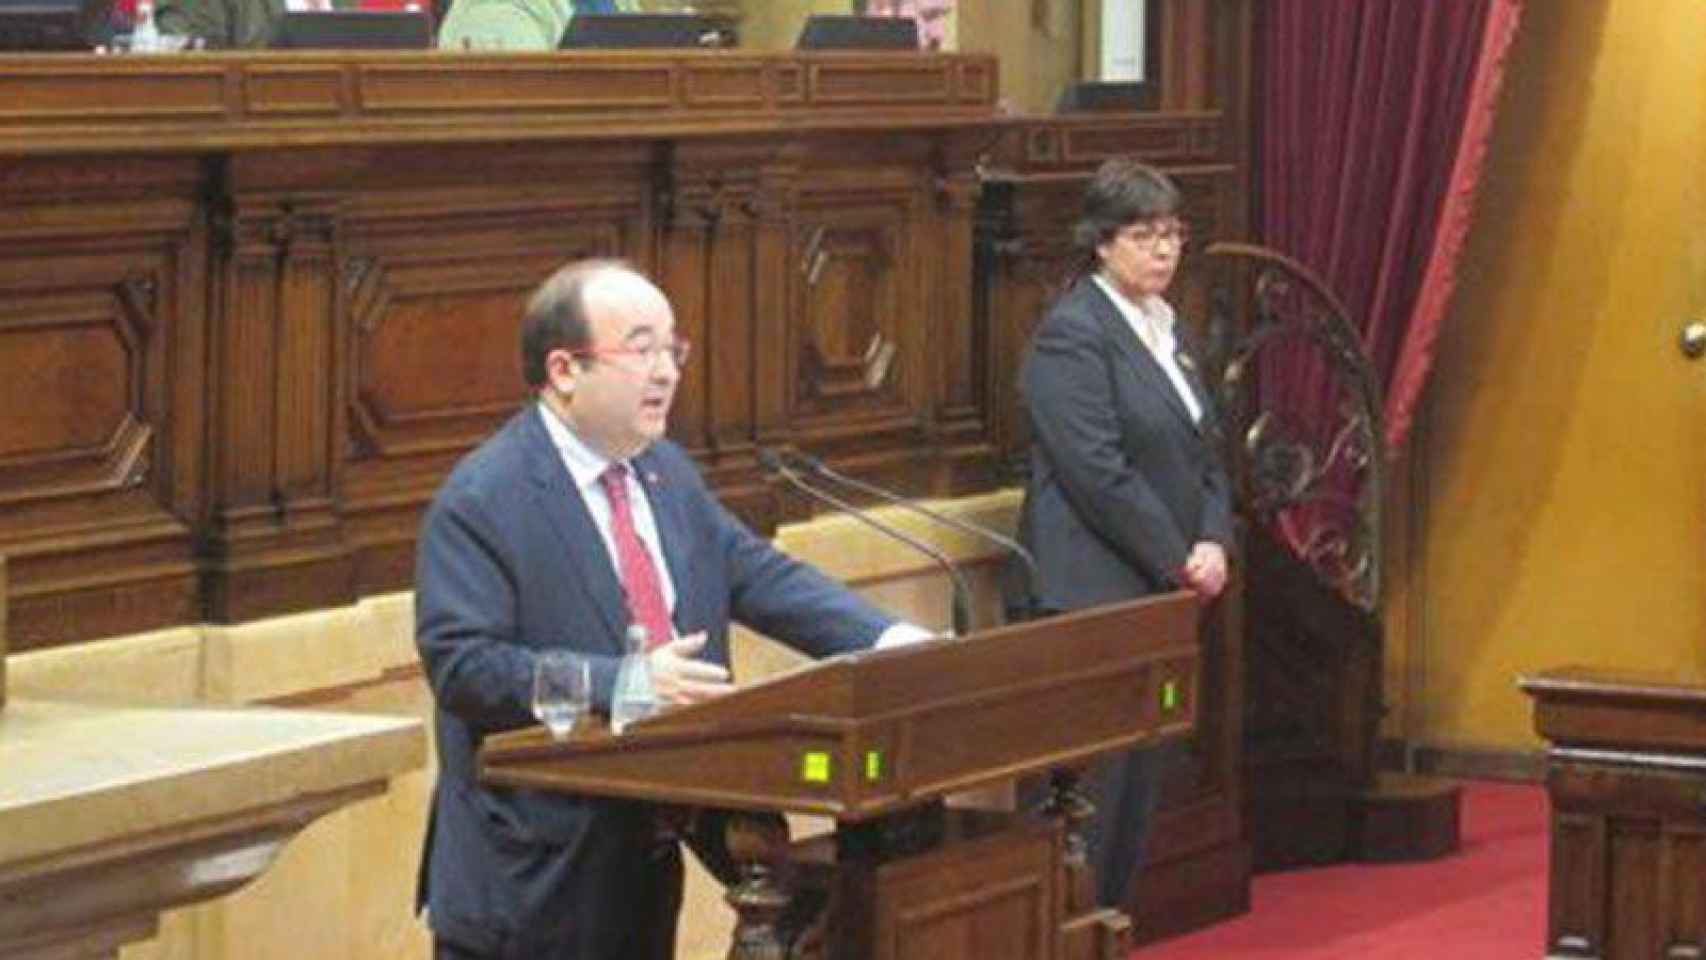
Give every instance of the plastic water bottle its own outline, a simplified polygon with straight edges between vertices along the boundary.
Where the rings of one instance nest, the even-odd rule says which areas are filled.
[[[160,37],[154,17],[154,0],[138,0],[136,8],[136,17],[131,36],[130,49],[134,52],[155,52],[162,48]]]
[[[641,624],[630,624],[625,633],[625,652],[619,666],[612,695],[610,716],[612,732],[621,734],[630,723],[650,716],[657,711],[657,700],[647,653],[648,632]]]

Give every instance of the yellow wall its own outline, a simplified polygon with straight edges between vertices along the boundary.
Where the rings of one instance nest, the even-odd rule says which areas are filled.
[[[1028,0],[957,0],[955,31],[958,52],[995,53],[1000,63],[1000,96],[1022,113],[1049,113],[1064,86],[1079,78],[1080,3],[1056,0],[1040,8],[1044,14],[1040,23],[1033,18],[1034,5]]]
[[[741,6],[741,41],[743,47],[761,50],[783,50],[792,49],[801,27],[810,13],[827,13],[846,14],[852,12],[852,0],[744,0]]]
[[[1527,3],[1460,287],[1440,348],[1427,421],[1413,448],[1407,543],[1394,610],[1403,657],[1390,674],[1411,740],[1447,746],[1533,747],[1529,705],[1513,685],[1517,673],[1572,663],[1669,670],[1706,668],[1706,364],[1683,361],[1674,344],[1685,317],[1706,315],[1706,7],[1697,0],[1546,0]]]

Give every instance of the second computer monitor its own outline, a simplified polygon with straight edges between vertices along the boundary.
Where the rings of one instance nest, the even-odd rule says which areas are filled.
[[[808,18],[797,39],[796,50],[919,50],[919,37],[915,18],[821,14],[815,14]]]

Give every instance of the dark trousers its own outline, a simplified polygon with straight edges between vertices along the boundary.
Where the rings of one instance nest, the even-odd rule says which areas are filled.
[[[1164,745],[1147,745],[1096,759],[1085,773],[1079,787],[1095,808],[1095,815],[1083,826],[1088,860],[1096,879],[1096,898],[1099,906],[1126,909],[1133,882],[1146,861],[1149,831],[1158,807],[1168,748]],[[1035,809],[1048,797],[1047,776],[1026,778],[1019,786],[1017,797],[1021,809]],[[1033,606],[1027,601],[1010,603],[1007,611],[1009,622],[1040,620],[1063,612]]]
[[[1167,747],[1151,744],[1097,759],[1084,780],[1084,791],[1097,810],[1084,829],[1089,862],[1095,872],[1097,901],[1100,906],[1124,909],[1130,897],[1132,884],[1146,861],[1149,833],[1158,805]]]
[[[632,915],[645,918],[631,930],[622,945],[611,951],[598,950],[592,953],[573,943],[564,943],[544,954],[529,950],[518,956],[513,950],[489,953],[434,936],[434,960],[673,960],[683,891],[684,873],[679,844],[670,843],[655,852],[656,864],[654,879],[644,895],[646,902],[635,904]]]

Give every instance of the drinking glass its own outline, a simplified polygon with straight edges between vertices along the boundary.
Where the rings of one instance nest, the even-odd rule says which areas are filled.
[[[532,710],[535,717],[547,726],[553,738],[562,739],[570,733],[579,715],[590,709],[591,695],[590,664],[584,656],[565,650],[554,650],[538,654],[534,661]]]

